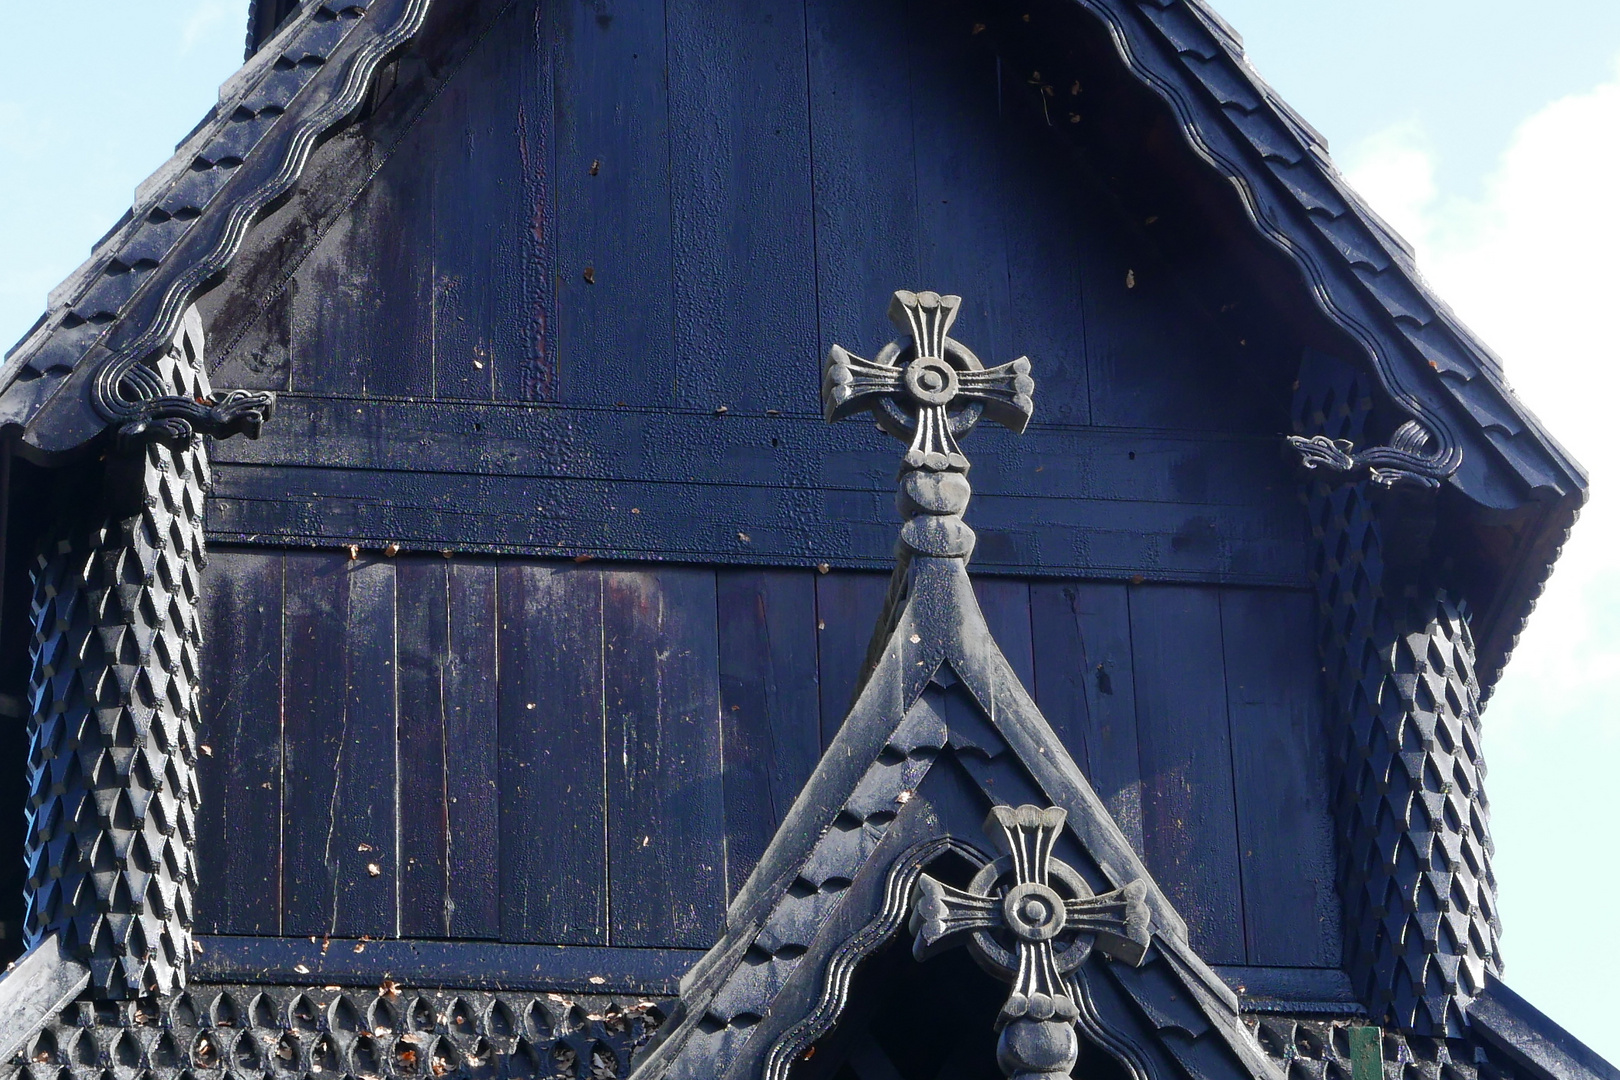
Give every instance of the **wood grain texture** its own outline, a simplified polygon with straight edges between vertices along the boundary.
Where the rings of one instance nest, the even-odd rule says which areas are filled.
[[[1278,966],[1330,966],[1338,964],[1342,950],[1326,740],[1325,702],[1316,647],[1316,604],[1312,594],[1257,590],[1223,590],[1221,602],[1248,958],[1251,964]]]
[[[819,704],[822,749],[827,746],[840,728],[849,710],[889,580],[880,575],[836,571],[816,577],[816,617],[819,683]]]
[[[552,114],[557,211],[555,279],[559,285],[557,343],[561,401],[611,405],[618,400],[667,406],[674,400],[672,277],[666,19],[664,4],[599,5],[588,0],[564,0],[550,7],[555,107]]]
[[[895,335],[884,313],[895,288],[931,288],[916,281],[920,270],[911,86],[910,24],[903,4],[870,4],[857,0],[806,0],[809,105],[814,193],[820,358],[834,342],[868,358]],[[796,407],[813,411],[813,399]]]
[[[1230,736],[1224,668],[1219,592],[1209,588],[1145,585],[1130,588],[1130,612],[1138,722],[1137,737],[1144,787],[1143,822],[1144,860],[1189,927],[1191,945],[1209,963],[1246,963]]]
[[[399,559],[399,718],[401,878],[400,933],[407,936],[493,938],[499,937],[498,729],[496,723],[496,594],[494,566],[419,559]]]
[[[448,811],[448,759],[453,752],[447,740],[444,719],[448,702],[443,677],[449,646],[448,571],[442,559],[437,564],[420,559],[397,562],[399,683],[398,754],[400,773],[400,877],[399,932],[404,936],[449,937]]]
[[[715,573],[700,569],[604,571],[602,580],[603,688],[607,746],[606,771],[609,835],[610,943],[621,947],[702,947],[713,942],[725,910],[724,796],[721,779]]]
[[[499,800],[500,932],[504,941],[567,944],[606,944],[608,909],[605,706],[602,695],[603,671],[602,574],[589,568],[509,563],[499,569]]]
[[[1143,784],[1139,752],[1128,587],[1120,584],[1071,582],[1055,583],[1031,583],[1031,618],[1035,627],[1035,698],[1136,852],[1143,852]]]
[[[282,748],[281,715],[283,621],[283,559],[280,551],[212,551],[202,584],[204,648],[209,661],[203,668],[199,744],[204,748],[198,771],[201,801],[198,819],[199,883],[195,926],[201,933],[278,934],[282,923]]]
[[[417,127],[320,241],[300,269],[302,284],[292,295],[291,332],[294,344],[290,387],[333,394],[430,395],[433,389],[432,259],[423,257],[423,238],[431,236],[432,172],[419,164],[433,155],[433,128]]]
[[[816,588],[814,575],[804,571],[724,570],[717,572],[718,654],[721,713],[728,899],[737,894],[821,756],[815,621]]]
[[[675,324],[673,360],[679,404],[695,408],[801,410],[817,393],[815,271],[803,0],[670,0],[666,5],[668,28],[670,167]]]
[[[551,339],[554,317],[552,254],[551,61],[545,38],[546,7],[509,4],[461,72],[449,84],[423,120],[424,138],[432,144],[433,189],[431,215],[434,393],[440,399],[547,400],[555,390]]]
[[[283,932],[298,934],[397,933],[397,788],[395,726],[394,566],[382,560],[342,561],[324,553],[290,553],[286,556],[287,600],[284,685],[286,779],[283,822],[285,848]]]
[[[826,425],[818,417],[766,416],[642,408],[602,409],[340,399],[287,394],[277,414],[297,440],[228,441],[219,448],[212,534],[399,542],[418,549],[487,549],[534,554],[581,551],[637,559],[678,556],[696,561],[890,566],[895,532],[890,441],[863,425]],[[970,516],[980,538],[973,565],[981,572],[1305,585],[1303,522],[1275,438],[1055,426],[1033,428],[1021,438],[982,424],[968,441],[979,488]]]
[[[997,56],[973,37],[973,19],[965,10],[946,9],[928,0],[911,0],[896,7],[904,11],[909,28],[902,47],[909,52],[911,140],[916,191],[919,287],[962,296],[963,301],[953,334],[976,352],[987,367],[1013,359],[1010,338],[1012,309],[1003,200],[984,196],[1007,188],[1005,133],[1001,120]]]
[[[1029,582],[1021,580],[1004,578],[976,578],[973,582],[976,597],[992,634],[1001,651],[1028,692],[1033,695],[1036,682]]]

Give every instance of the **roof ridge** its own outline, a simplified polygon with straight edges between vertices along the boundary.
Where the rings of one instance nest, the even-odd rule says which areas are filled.
[[[197,288],[230,263],[258,212],[297,182],[315,142],[360,107],[378,69],[421,28],[433,0],[325,0],[307,5],[273,40],[278,47],[261,50],[223,85],[221,99],[171,158],[137,188],[135,206],[94,250],[90,258],[51,293],[51,309],[7,355],[0,372],[0,424],[25,426],[69,383],[88,383],[87,358],[124,369],[169,338]],[[95,434],[96,416],[71,417],[39,452],[48,453],[70,450]]]

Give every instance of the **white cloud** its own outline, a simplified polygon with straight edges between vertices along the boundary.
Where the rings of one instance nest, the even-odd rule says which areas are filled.
[[[1381,132],[1347,158],[1349,181],[1417,248],[1420,268],[1456,313],[1502,356],[1507,376],[1524,400],[1591,473],[1592,497],[1484,719],[1501,893],[1507,982],[1600,1051],[1620,1061],[1620,1036],[1611,1023],[1620,995],[1598,972],[1620,966],[1620,940],[1611,934],[1580,934],[1571,920],[1579,906],[1606,903],[1620,888],[1612,838],[1620,818],[1614,763],[1620,759],[1620,440],[1615,439],[1620,386],[1620,339],[1612,314],[1620,305],[1620,235],[1620,79],[1551,103],[1521,125],[1479,199],[1458,198],[1436,188],[1434,157],[1419,126],[1406,124]]]
[[[237,7],[226,0],[200,0],[181,26],[179,48],[181,56],[190,53],[196,45],[205,40],[214,28],[223,22],[237,17]]]

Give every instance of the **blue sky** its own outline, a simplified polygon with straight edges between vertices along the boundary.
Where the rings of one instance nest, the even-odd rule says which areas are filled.
[[[1620,1063],[1619,935],[1608,930],[1603,911],[1620,889],[1614,833],[1620,814],[1614,775],[1620,749],[1620,531],[1620,496],[1611,496],[1611,477],[1620,476],[1620,446],[1611,436],[1620,356],[1607,316],[1620,302],[1620,216],[1613,184],[1620,173],[1620,2],[1571,0],[1529,8],[1519,0],[1218,0],[1217,9],[1239,30],[1260,73],[1328,138],[1340,166],[1377,209],[1417,246],[1420,265],[1442,296],[1504,357],[1509,380],[1592,473],[1594,494],[1484,721],[1509,983],[1607,1057]],[[0,347],[9,347],[43,310],[45,293],[72,270],[128,206],[134,188],[197,122],[241,59],[245,0],[78,0],[70,6],[9,4],[0,10],[0,272]]]

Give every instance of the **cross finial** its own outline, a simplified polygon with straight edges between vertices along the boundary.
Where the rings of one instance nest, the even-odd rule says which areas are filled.
[[[1095,895],[1077,871],[1052,855],[1067,815],[1062,808],[994,806],[984,827],[1005,854],[982,868],[963,890],[924,874],[917,883],[910,927],[914,935],[913,953],[920,961],[950,945],[962,934],[979,963],[1013,985],[995,1025],[1001,1031],[997,1061],[1013,1080],[1067,1078],[1080,1050],[1072,1025],[1080,1011],[1068,979],[1094,948],[1133,965],[1142,963],[1151,935],[1145,883],[1139,879],[1106,894]]]
[[[986,416],[1021,434],[1032,415],[1034,385],[1027,356],[987,370],[971,350],[948,335],[962,302],[959,296],[901,290],[894,293],[887,315],[906,338],[889,343],[869,362],[834,344],[824,366],[822,402],[828,422],[862,411],[872,411],[883,430],[910,443],[901,470],[901,504],[908,520],[901,539],[919,554],[967,557],[974,535],[960,519],[971,493],[965,475],[970,465],[956,441]]]

